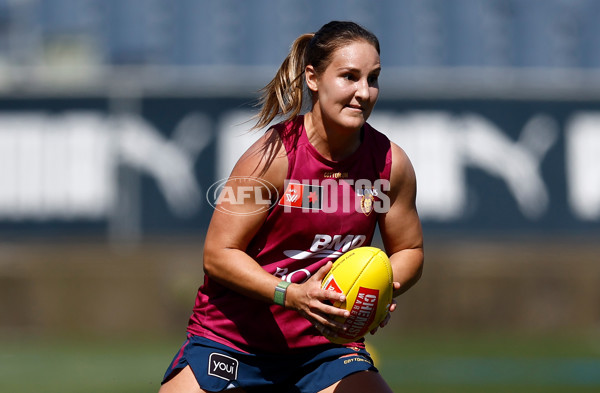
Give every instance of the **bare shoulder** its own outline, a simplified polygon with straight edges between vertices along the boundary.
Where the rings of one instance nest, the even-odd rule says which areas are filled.
[[[404,150],[399,146],[393,142],[391,142],[392,158],[392,165],[390,177],[391,191],[396,193],[403,192],[403,193],[408,192],[411,194],[415,192],[416,186],[416,175],[410,159]]]
[[[278,134],[275,130],[269,130],[249,147],[236,163],[219,198],[210,223],[205,243],[205,252],[226,248],[244,250],[267,217],[270,207],[276,200],[284,186],[287,170],[287,155]]]
[[[232,171],[231,176],[256,177],[267,181],[279,188],[282,186],[287,174],[288,164],[286,150],[277,131],[272,128],[267,131],[251,146],[246,151],[240,158]]]

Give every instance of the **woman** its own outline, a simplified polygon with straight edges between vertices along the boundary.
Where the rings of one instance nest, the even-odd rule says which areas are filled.
[[[198,294],[188,329],[188,338],[167,370],[160,393],[221,391],[244,392],[391,392],[374,366],[362,340],[345,345],[332,344],[323,335],[343,334],[345,327],[333,318],[349,316],[348,312],[332,306],[332,302],[345,300],[343,295],[321,289],[321,282],[337,256],[350,249],[370,244],[377,223],[393,268],[395,297],[407,290],[419,279],[423,263],[422,232],[415,205],[416,181],[412,166],[404,151],[366,123],[378,97],[378,77],[380,72],[379,43],[374,35],[355,23],[334,21],[323,26],[317,33],[300,35],[274,78],[263,90],[262,103],[256,127],[263,128],[278,116],[284,116],[286,120],[270,128],[238,161],[226,186],[228,196],[221,199],[214,213],[205,239],[204,258],[205,281]],[[301,115],[304,93],[310,96],[311,108],[305,115]]]

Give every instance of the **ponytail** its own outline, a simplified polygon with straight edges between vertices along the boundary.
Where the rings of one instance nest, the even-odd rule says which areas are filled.
[[[274,78],[262,89],[258,105],[260,109],[259,113],[254,117],[257,121],[253,129],[260,129],[270,124],[276,117],[281,115],[286,116],[284,120],[288,121],[300,114],[303,107],[304,89],[304,70],[306,65],[312,65],[318,74],[324,71],[331,61],[334,51],[345,45],[360,40],[371,44],[380,53],[379,41],[375,35],[354,22],[338,21],[332,21],[322,26],[316,33],[303,34],[294,41],[288,55],[281,65]]]
[[[303,106],[303,98],[304,94],[303,83],[303,79],[305,64],[305,54],[309,43],[315,34],[312,33],[302,35],[295,40],[292,45],[289,54],[285,59],[274,77],[265,87],[260,90],[261,94],[259,101],[260,111],[255,117],[257,120],[256,125],[252,128],[257,129],[265,127],[278,116],[282,115],[286,116],[285,120],[289,120],[300,114]]]

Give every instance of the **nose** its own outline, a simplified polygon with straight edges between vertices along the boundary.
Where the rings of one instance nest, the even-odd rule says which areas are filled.
[[[370,88],[367,78],[361,78],[361,79],[357,81],[357,83],[355,95],[357,99],[365,100],[369,100],[370,92],[369,88]]]

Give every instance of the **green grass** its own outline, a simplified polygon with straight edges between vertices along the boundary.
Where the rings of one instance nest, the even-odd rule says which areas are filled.
[[[600,341],[596,338],[583,335],[474,334],[419,334],[407,335],[399,334],[392,336],[388,333],[369,338],[370,347],[375,353],[381,373],[395,391],[426,392],[528,392],[600,392]]]
[[[161,378],[171,358],[177,349],[178,343],[172,340],[126,340],[122,339],[111,341],[105,339],[97,340],[82,338],[66,339],[50,340],[52,341],[34,339],[0,342],[0,392],[39,392],[52,393],[56,392],[89,393],[123,392],[128,393],[157,392]]]
[[[373,351],[382,374],[396,392],[440,392],[444,393],[495,392],[600,392],[600,339],[583,335],[468,334],[411,334],[383,329],[378,335],[369,338],[369,348]],[[26,393],[30,392],[125,393],[157,392],[162,374],[184,337],[139,338],[133,339],[97,339],[81,337],[48,340],[24,338],[14,339],[0,338],[0,392]]]

